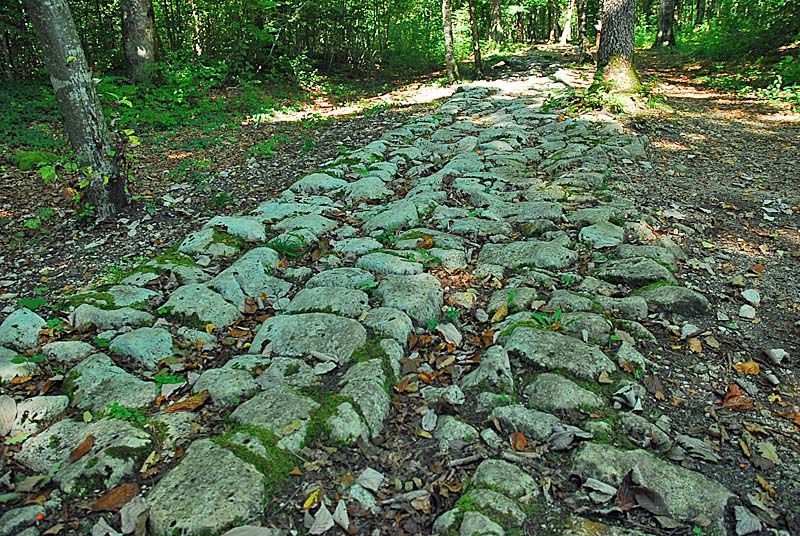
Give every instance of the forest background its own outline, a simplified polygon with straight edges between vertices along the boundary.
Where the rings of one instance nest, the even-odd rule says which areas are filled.
[[[497,0],[238,0],[126,0],[107,2],[81,0],[68,3],[105,114],[117,136],[133,147],[144,141],[154,150],[166,149],[179,133],[194,133],[186,148],[197,152],[224,141],[221,133],[233,134],[246,120],[266,120],[282,112],[302,109],[323,98],[336,103],[361,99],[418,79],[445,84],[456,77],[478,78],[484,69],[479,52],[488,59],[486,69],[513,60],[513,53],[535,43],[576,44],[586,62],[593,61],[603,7],[603,0],[529,0],[514,3]],[[694,74],[714,88],[734,90],[800,107],[800,0],[643,0],[636,4],[636,46],[674,50],[676,61],[699,61],[703,67]],[[81,199],[81,188],[86,186],[64,131],[39,42],[22,0],[4,0],[0,5],[0,148],[4,157],[0,164],[24,171],[37,170],[45,182],[66,177],[78,218],[92,219],[94,206]],[[17,239],[23,240],[55,213],[46,211],[21,221],[15,214],[0,214],[0,226],[15,226]],[[200,157],[183,160],[171,173],[174,179],[202,182],[212,163]],[[269,157],[286,140],[279,135],[246,146],[245,156]],[[128,183],[136,181],[135,163],[126,170]],[[139,61],[125,46],[139,47]],[[451,48],[456,62],[445,61]]]

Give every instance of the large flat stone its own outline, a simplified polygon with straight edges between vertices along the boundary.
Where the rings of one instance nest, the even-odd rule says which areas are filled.
[[[118,309],[105,310],[94,306],[88,303],[84,303],[77,307],[72,314],[73,321],[73,325],[77,327],[88,325],[94,325],[101,329],[118,329],[124,326],[141,326],[151,323],[155,320],[153,316],[146,312],[126,307]]]
[[[156,369],[158,361],[171,357],[173,353],[173,341],[169,332],[162,328],[140,328],[118,336],[110,343],[110,350],[128,356],[141,363],[146,369]]]
[[[164,476],[145,498],[150,505],[149,526],[153,534],[170,534],[174,532],[188,535],[219,534],[236,523],[258,516],[264,508],[264,477],[251,465],[241,460],[224,448],[206,439],[193,442],[178,466]]]
[[[303,357],[315,352],[333,356],[341,362],[347,362],[354,351],[366,342],[366,331],[360,323],[354,320],[327,313],[304,313],[300,314],[274,316],[266,320],[258,332],[250,348],[250,353],[260,353],[267,341],[272,341],[272,354],[280,356]]]
[[[571,471],[583,479],[592,478],[617,486],[631,469],[637,469],[643,478],[642,484],[658,492],[664,500],[672,516],[680,521],[689,522],[701,513],[712,521],[709,528],[720,534],[727,534],[725,523],[725,513],[727,502],[735,496],[721,484],[698,473],[672,464],[642,450],[622,451],[610,446],[584,442],[573,454]]]
[[[306,288],[298,292],[286,308],[286,312],[291,313],[325,312],[352,318],[358,318],[369,309],[367,294],[359,290],[335,287],[316,287],[314,288]]]
[[[616,370],[615,363],[598,348],[587,344],[575,338],[554,332],[523,326],[515,328],[512,333],[503,340],[503,345],[509,353],[518,355],[530,361],[536,365],[549,370],[560,369],[566,370],[578,377],[595,381],[602,372],[611,373]]]
[[[293,451],[299,449],[304,438],[307,425],[313,411],[319,408],[319,404],[310,398],[297,394],[291,387],[281,384],[275,384],[241,405],[230,416],[236,422],[245,425],[250,425],[268,429],[280,438],[278,445]]]
[[[386,276],[377,289],[377,293],[383,300],[383,306],[398,309],[406,313],[415,321],[422,325],[426,325],[431,321],[439,318],[443,301],[443,294],[440,282],[437,278],[429,274],[418,274],[416,275],[396,275]]]
[[[21,308],[10,314],[0,325],[0,346],[6,346],[15,348],[21,351],[32,349],[38,345],[38,335],[40,330],[45,327],[46,321],[36,313],[25,308]]]
[[[527,267],[532,267],[557,270],[567,267],[577,261],[578,256],[576,252],[554,242],[532,241],[522,241],[503,244],[486,244],[481,250],[479,257],[479,262],[497,264],[512,269]]]
[[[236,306],[228,302],[219,294],[204,285],[193,284],[180,287],[171,294],[168,300],[162,307],[172,314],[180,315],[191,321],[200,322],[206,324],[212,323],[218,328],[226,328],[240,319],[241,315]]]
[[[95,411],[104,411],[108,404],[117,403],[122,406],[131,407],[140,407],[150,404],[156,397],[154,382],[146,382],[116,366],[109,357],[101,353],[97,353],[85,359],[70,371],[68,379],[72,386],[71,404],[79,408]]]
[[[633,288],[638,288],[650,284],[663,281],[669,282],[675,284],[676,280],[672,273],[666,268],[655,261],[647,258],[632,258],[610,261],[604,265],[594,274],[597,278],[614,283],[627,285]]]

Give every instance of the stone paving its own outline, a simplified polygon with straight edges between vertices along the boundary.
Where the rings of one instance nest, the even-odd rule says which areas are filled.
[[[16,404],[14,420],[0,424],[0,434],[24,439],[13,461],[33,472],[51,474],[60,488],[43,504],[7,510],[0,518],[0,535],[39,535],[35,514],[56,512],[79,491],[105,491],[136,477],[155,451],[162,457],[183,453],[170,470],[122,509],[120,522],[104,534],[190,534],[221,534],[242,522],[227,535],[288,535],[291,527],[273,528],[263,512],[271,471],[304,446],[308,433],[324,424],[326,443],[337,448],[375,440],[391,417],[397,382],[448,373],[420,391],[431,402],[420,426],[446,451],[450,442],[484,442],[490,454],[477,460],[458,506],[429,520],[434,534],[533,534],[531,507],[548,495],[542,480],[497,432],[496,426],[566,455],[564,469],[581,481],[575,512],[605,504],[609,509],[623,479],[664,499],[652,508],[664,526],[703,526],[706,534],[731,534],[731,492],[721,484],[677,463],[687,457],[714,458],[703,442],[642,410],[644,387],[637,379],[655,366],[642,354],[654,338],[641,321],[657,313],[709,314],[709,302],[696,291],[678,285],[674,272],[684,252],[668,236],[652,234],[633,201],[611,192],[624,177],[617,170],[645,156],[646,138],[628,133],[609,115],[566,118],[542,105],[560,84],[546,77],[463,86],[430,115],[419,117],[299,180],[286,191],[242,217],[216,217],[183,241],[174,257],[154,260],[110,289],[85,295],[69,317],[73,326],[94,326],[95,341],[53,341],[40,348],[44,318],[23,308],[12,313],[0,325],[0,376],[4,382],[40,371],[37,363],[16,356],[42,353],[52,367],[62,369],[66,395],[0,401],[5,406]],[[191,386],[164,384],[155,376],[181,347],[231,352],[221,341],[246,320],[265,311],[273,313],[250,333],[249,343],[218,368],[187,373]],[[376,511],[389,507],[376,498],[383,476],[369,468],[335,506],[331,499],[291,533],[340,533],[350,506]],[[209,395],[208,403],[229,413],[227,433],[202,437],[195,413],[158,410],[153,404],[159,395],[169,396],[176,388]],[[410,341],[428,332],[445,342],[456,359],[441,370],[422,360]],[[640,535],[646,532],[592,522],[577,514],[564,520],[560,533]],[[80,419],[82,411],[102,412],[111,406],[143,409],[159,431],[118,418]],[[618,416],[613,420],[572,421],[569,413],[590,408]],[[608,436],[626,433],[634,449],[622,450],[609,445]],[[294,252],[318,248],[311,266],[293,263]],[[90,450],[76,461],[72,450],[88,436],[95,438]],[[165,276],[175,288],[165,295],[147,285]],[[436,412],[443,405],[466,409],[459,418]],[[483,348],[471,349],[466,339],[488,333]],[[457,287],[456,280],[471,281],[472,290]],[[427,500],[424,489],[406,500]]]

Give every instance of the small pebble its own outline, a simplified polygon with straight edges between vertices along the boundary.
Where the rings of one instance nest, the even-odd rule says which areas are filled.
[[[748,289],[741,292],[741,297],[752,306],[757,307],[760,305],[761,298],[760,294],[757,290],[753,289]]]
[[[739,309],[738,316],[742,318],[749,319],[754,319],[756,316],[756,311],[754,307],[750,305],[745,304]]]

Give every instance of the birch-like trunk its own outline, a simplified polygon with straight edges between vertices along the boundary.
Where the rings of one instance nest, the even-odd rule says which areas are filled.
[[[89,183],[85,190],[85,202],[93,205],[98,220],[103,220],[113,216],[127,206],[129,200],[125,188],[125,181],[112,154],[112,137],[104,119],[80,41],[66,0],[25,0],[25,5],[43,50],[44,58],[69,138],[79,164],[85,171]]]
[[[445,52],[446,66],[449,79],[456,81],[460,78],[457,64],[455,59],[454,46],[451,0],[442,0],[442,13],[444,36]]]
[[[156,35],[154,13],[152,0],[121,0],[122,14],[122,33],[123,47],[131,75],[135,82],[147,80],[147,67],[156,61]]]
[[[568,6],[566,14],[564,26],[559,42],[560,45],[567,45],[572,38],[572,21],[575,9],[575,0],[569,0]]]

